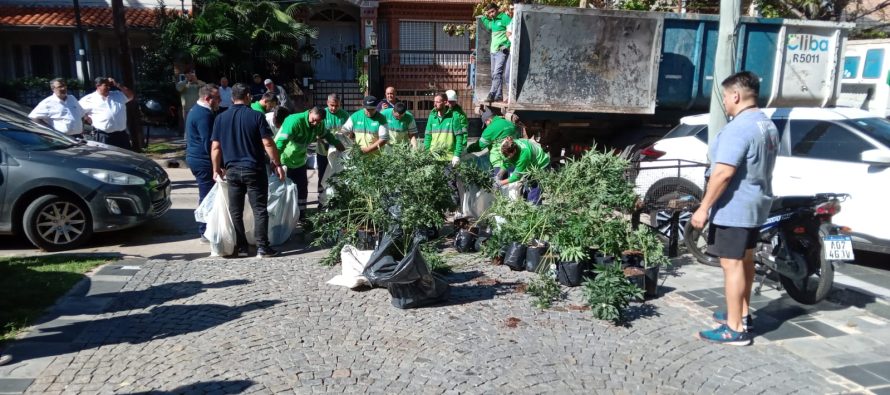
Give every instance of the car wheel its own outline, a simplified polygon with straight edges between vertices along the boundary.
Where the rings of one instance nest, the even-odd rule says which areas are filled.
[[[25,210],[23,218],[23,229],[29,241],[39,248],[46,251],[58,251],[76,248],[90,238],[92,234],[92,217],[81,202],[65,197],[54,195],[44,195],[34,200]]]

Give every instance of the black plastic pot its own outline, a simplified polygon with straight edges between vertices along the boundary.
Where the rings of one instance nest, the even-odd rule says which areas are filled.
[[[513,270],[520,271],[525,270],[525,262],[527,247],[524,243],[513,242],[508,247],[504,260],[504,264],[508,266]]]
[[[543,261],[543,256],[547,253],[548,249],[548,244],[543,244],[541,245],[531,246],[527,248],[525,264],[527,271],[532,272],[538,272]]]
[[[557,262],[557,280],[560,284],[571,287],[579,286],[588,275],[589,269],[589,264],[582,262]]]
[[[623,269],[635,269],[634,271],[639,273],[630,274],[625,270],[625,275],[627,280],[641,290],[645,290],[646,280],[646,276],[643,268],[635,266],[624,268]]]
[[[645,269],[644,286],[645,297],[649,297],[650,298],[658,296],[657,290],[658,284],[658,279],[660,268],[660,266],[654,266]]]
[[[476,235],[469,231],[461,228],[455,237],[454,242],[454,246],[457,251],[462,253],[473,252],[477,251],[476,247],[477,239]]]
[[[644,256],[636,254],[629,255],[621,255],[621,268],[634,267],[642,267],[643,257]]]

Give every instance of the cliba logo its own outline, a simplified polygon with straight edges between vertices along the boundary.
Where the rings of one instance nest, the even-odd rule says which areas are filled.
[[[830,46],[830,40],[807,34],[788,34],[787,48],[792,51],[828,52]]]

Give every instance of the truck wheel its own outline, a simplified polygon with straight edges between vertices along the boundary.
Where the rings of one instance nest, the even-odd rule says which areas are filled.
[[[44,195],[34,200],[25,210],[23,218],[23,229],[26,236],[32,244],[45,251],[58,251],[76,248],[90,238],[93,232],[91,215],[82,203],[69,198],[55,195]]]

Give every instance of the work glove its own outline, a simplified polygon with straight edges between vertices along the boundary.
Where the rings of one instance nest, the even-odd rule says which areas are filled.
[[[457,156],[453,156],[451,160],[451,165],[452,167],[456,167],[460,161],[460,158]]]

